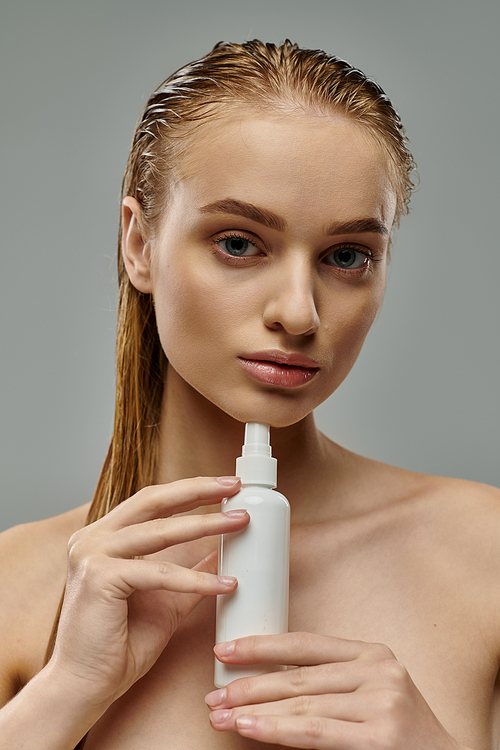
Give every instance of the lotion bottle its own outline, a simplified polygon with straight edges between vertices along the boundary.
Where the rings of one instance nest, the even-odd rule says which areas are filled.
[[[277,482],[277,461],[272,456],[269,438],[270,430],[268,425],[248,422],[245,427],[245,440],[241,455],[236,462],[236,474],[241,478],[242,488],[239,493],[222,501],[221,511],[245,508],[250,516],[250,523],[240,532],[221,535],[219,543],[219,575],[237,577],[238,587],[233,593],[217,596],[216,643],[223,642],[250,635],[275,634],[288,632],[289,549],[290,529],[290,507],[286,498],[274,490]],[[241,666],[224,664],[215,659],[215,683],[216,687],[223,687],[234,679],[278,670],[276,665],[259,665]]]

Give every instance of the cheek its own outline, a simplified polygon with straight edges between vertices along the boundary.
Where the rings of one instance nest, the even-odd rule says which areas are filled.
[[[380,284],[380,287],[375,289],[373,295],[370,296],[363,300],[359,307],[358,317],[358,324],[360,336],[364,340],[374,321],[380,309],[383,300],[384,292],[384,284]]]
[[[384,282],[380,281],[369,290],[360,289],[355,295],[350,295],[344,304],[336,304],[329,318],[328,326],[331,334],[337,341],[336,351],[331,351],[337,366],[343,361],[341,377],[344,378],[353,365],[380,308],[384,293]]]
[[[191,267],[186,271],[177,267],[171,267],[164,271],[158,279],[155,290],[155,304],[157,323],[161,343],[167,357],[174,367],[195,355],[197,359],[206,358],[213,351],[221,333],[233,324],[238,311],[237,302],[227,289],[221,290],[208,273],[198,274]]]

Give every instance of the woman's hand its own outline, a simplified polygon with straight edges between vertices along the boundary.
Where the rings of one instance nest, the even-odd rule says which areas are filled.
[[[267,663],[288,665],[289,669],[255,677],[238,679],[222,689],[210,693],[206,698],[213,728],[219,731],[236,731],[241,735],[258,741],[291,747],[336,750],[453,750],[464,749],[445,731],[412,681],[408,673],[386,646],[304,633],[290,633],[283,635],[247,637],[216,646],[215,653],[222,662],[233,664],[250,664]]]
[[[237,584],[235,579],[222,579],[217,576],[217,552],[211,554],[191,569],[156,559],[136,559],[178,544],[241,529],[249,522],[247,512],[171,516],[215,503],[239,490],[240,482],[236,477],[190,479],[146,488],[124,502],[103,518],[75,533],[69,541],[67,588],[54,653],[49,665],[51,672],[71,690],[80,693],[83,699],[105,707],[115,700],[152,667],[178,626],[204,596],[232,592]]]

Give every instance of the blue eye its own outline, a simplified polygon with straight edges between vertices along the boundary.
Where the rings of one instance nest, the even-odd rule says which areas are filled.
[[[334,252],[328,254],[325,258],[328,264],[336,266],[343,269],[357,269],[362,267],[367,261],[367,255],[354,247],[347,246],[337,248]]]
[[[258,248],[246,238],[238,236],[228,237],[217,240],[216,244],[223,250],[233,257],[250,256],[256,255],[260,252]]]

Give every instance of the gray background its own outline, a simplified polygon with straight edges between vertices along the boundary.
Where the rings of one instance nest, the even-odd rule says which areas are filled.
[[[119,186],[135,121],[150,91],[177,67],[207,52],[220,39],[239,41],[255,37],[278,42],[288,36],[303,46],[323,48],[349,60],[381,83],[403,117],[419,167],[421,186],[397,235],[384,307],[350,378],[318,413],[318,423],[333,438],[358,452],[414,470],[500,484],[498,372],[499,257],[497,223],[499,207],[497,145],[500,116],[498,92],[500,5],[496,0],[329,0],[287,1],[163,0],[4,0],[0,14],[1,144],[1,397],[0,426],[1,490],[0,529],[19,522],[46,517],[87,501],[91,496],[111,431],[113,409],[115,296],[115,252]]]

